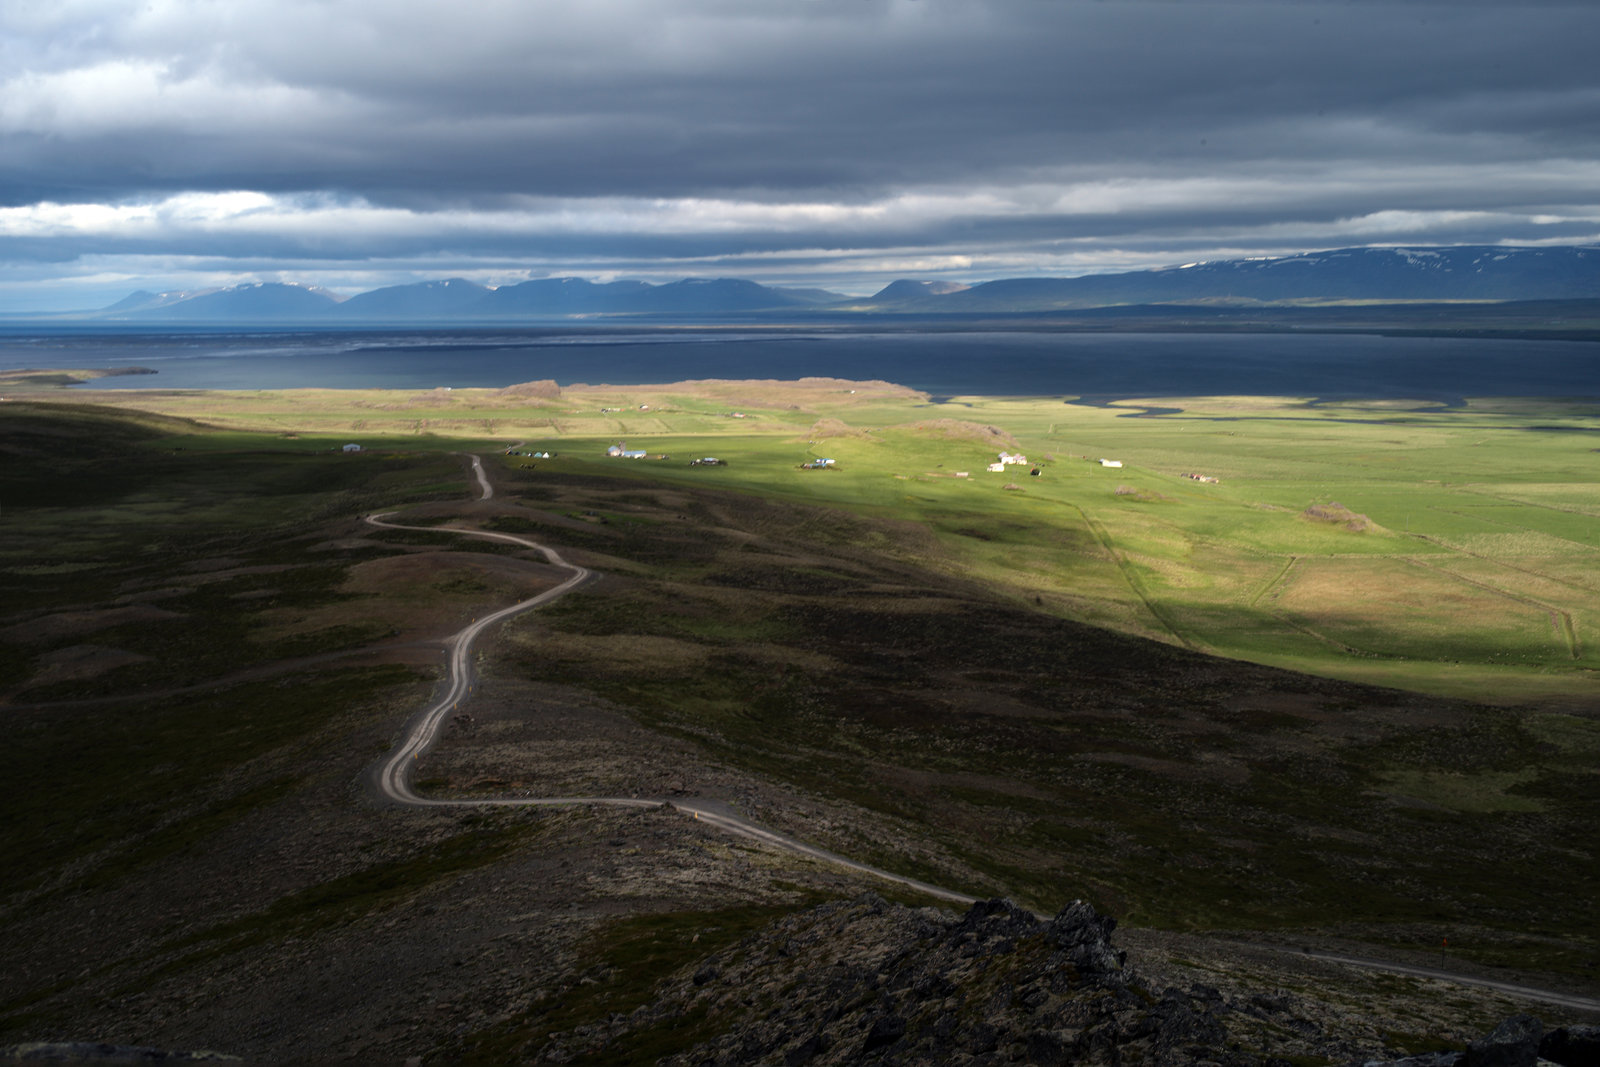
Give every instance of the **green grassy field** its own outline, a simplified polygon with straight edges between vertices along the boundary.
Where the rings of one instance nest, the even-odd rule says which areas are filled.
[[[1594,698],[1600,655],[1592,636],[1600,613],[1600,406],[1568,401],[1478,400],[1456,409],[1397,401],[1326,403],[1255,397],[1159,398],[1100,408],[1057,398],[954,398],[940,405],[900,388],[813,380],[806,383],[717,383],[568,390],[558,397],[530,396],[527,390],[439,390],[418,394],[317,390],[229,394],[118,392],[93,398],[235,428],[184,440],[183,448],[237,449],[266,435],[275,448],[323,451],[353,438],[389,449],[448,448],[558,452],[551,462],[502,455],[502,468],[619,475],[669,484],[713,486],[921,524],[936,533],[946,565],[1062,615],[1219,654],[1321,674],[1506,702]],[[1362,520],[1357,528],[1307,517],[1306,509],[1336,502]],[[1025,451],[1031,465],[994,475],[984,469],[1000,448]],[[602,453],[619,440],[669,460],[617,461]],[[822,456],[837,460],[836,470],[806,471],[799,464]],[[688,467],[700,455],[723,458],[727,467]]]
[[[964,421],[1005,429],[1038,465],[1038,477],[984,472],[991,449],[914,426],[918,412],[851,422],[869,433],[837,433],[802,447],[799,441],[649,441],[665,451],[720,449],[736,466],[709,473],[733,487],[927,523],[968,569],[1022,596],[1040,596],[1063,614],[1230,656],[1327,674],[1507,700],[1594,696],[1597,660],[1591,633],[1600,585],[1600,518],[1595,414],[1531,415],[1482,402],[1457,411],[1404,412],[1350,405],[1335,409],[1226,399],[1157,401],[1182,413],[1132,419],[1117,411],[1046,401],[973,399],[960,405]],[[1306,509],[1333,501],[1370,520],[1358,530],[1305,517]],[[796,456],[821,452],[839,459],[839,471],[794,472]],[[601,440],[564,443],[589,468]],[[1184,478],[1186,472],[1217,477],[1215,485]],[[1099,466],[1101,456],[1122,461],[1120,470]]]
[[[2,682],[22,727],[0,762],[14,790],[5,821],[13,898],[32,908],[47,890],[104,891],[300,794],[307,763],[365,738],[421,700],[429,680],[414,669],[292,665],[268,683],[218,680],[316,651],[355,651],[429,615],[433,627],[515,594],[492,553],[454,564],[434,534],[353,532],[355,515],[416,504],[425,523],[471,510],[461,450],[482,451],[500,489],[485,525],[546,539],[609,580],[506,627],[490,676],[586,688],[720,761],[887,819],[888,837],[867,838],[781,810],[763,814],[803,837],[917,877],[1052,908],[1079,893],[1136,924],[1194,929],[1315,929],[1418,947],[1449,937],[1457,953],[1592,979],[1597,957],[1584,917],[1594,894],[1595,726],[1595,411],[1578,405],[1483,402],[1448,411],[1230,398],[1151,402],[1181,411],[1152,417],[1051,399],[969,398],[939,405],[899,389],[813,383],[582,392],[540,401],[454,390],[442,410],[464,425],[497,410],[495,436],[338,430],[357,397],[109,393],[0,407],[8,605]],[[1500,709],[1305,678],[1192,655],[1205,651],[1326,676],[1523,705]],[[618,439],[671,459],[626,461],[603,455]],[[999,448],[1025,450],[1030,465],[986,472]],[[291,913],[264,892],[255,911],[287,929]],[[134,415],[74,405],[87,398],[150,408]],[[1333,523],[1305,512],[1338,501]],[[196,425],[208,404],[222,431]],[[305,698],[281,711],[287,684]]]
[[[775,809],[759,816],[833,849],[974,894],[1005,893],[1047,910],[1078,894],[1135,924],[1184,929],[1316,929],[1417,950],[1448,938],[1456,954],[1591,977],[1599,963],[1583,920],[1597,876],[1590,838],[1600,729],[1590,715],[1535,708],[1498,708],[1258,668],[1068,621],[1015,594],[1000,597],[963,548],[919,523],[861,517],[782,499],[539,468],[507,470],[499,482],[508,510],[489,525],[559,544],[611,578],[587,592],[509,625],[498,675],[596,691],[654,730],[677,735],[725,762],[876,813],[887,829],[878,837]]]

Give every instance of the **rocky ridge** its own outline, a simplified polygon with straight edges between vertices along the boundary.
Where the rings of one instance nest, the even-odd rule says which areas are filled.
[[[869,894],[791,914],[725,952],[710,954],[661,985],[654,1000],[629,1014],[554,1035],[542,1048],[524,1050],[534,1062],[630,1060],[699,1067],[755,1063],[810,1064],[1124,1064],[1283,1067],[1305,1061],[1414,1067],[1486,1067],[1547,1061],[1570,1067],[1600,1063],[1600,1027],[1569,1027],[1546,1033],[1537,1019],[1519,1015],[1465,1049],[1394,1059],[1394,1050],[1361,1049],[1304,1017],[1290,998],[1261,995],[1235,1000],[1206,985],[1148,987],[1109,940],[1116,922],[1077,900],[1046,920],[1003,899],[980,901],[960,916],[930,908],[914,909]]]

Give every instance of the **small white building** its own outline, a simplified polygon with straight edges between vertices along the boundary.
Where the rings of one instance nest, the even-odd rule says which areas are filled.
[[[1015,454],[1002,451],[998,455],[999,462],[1003,465],[1027,465],[1028,461],[1025,455],[1019,453]]]
[[[988,472],[995,473],[1004,473],[1006,465],[1002,462],[989,463],[986,469]]]
[[[349,443],[342,446],[342,451],[346,453],[357,453],[362,451],[362,445],[355,443]]]
[[[1109,468],[1120,468],[1124,466],[1121,461],[1103,458],[1098,461],[1102,467]]]

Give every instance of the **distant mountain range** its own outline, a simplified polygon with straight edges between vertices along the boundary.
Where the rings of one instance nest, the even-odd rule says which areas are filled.
[[[902,301],[900,307],[958,312],[1076,309],[1122,305],[1186,303],[1259,304],[1302,302],[1593,299],[1600,296],[1600,249],[1573,247],[1522,249],[1480,246],[1424,248],[1353,248],[1275,258],[1206,262],[1162,269],[1071,278],[1024,278],[993,281],[955,292]]]
[[[1506,248],[1492,245],[1418,248],[1353,248],[1275,258],[1195,263],[1177,267],[1071,278],[1016,278],[967,286],[945,281],[896,280],[869,298],[852,298],[825,290],[772,288],[741,279],[687,279],[658,286],[637,280],[597,283],[578,278],[551,278],[492,288],[457,278],[384,288],[341,299],[326,290],[284,283],[260,283],[195,293],[136,293],[83,319],[137,323],[365,325],[529,322],[595,319],[603,321],[786,317],[799,320],[879,314],[910,316],[1022,314],[1150,305],[1252,307],[1391,302],[1586,300],[1600,299],[1600,249],[1584,247]]]

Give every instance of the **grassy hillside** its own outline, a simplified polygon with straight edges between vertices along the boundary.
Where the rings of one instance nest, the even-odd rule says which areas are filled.
[[[1009,893],[1047,910],[1080,893],[1131,921],[1172,928],[1337,929],[1420,948],[1447,936],[1461,951],[1580,969],[1596,965],[1592,945],[1560,947],[1580,927],[1588,895],[1574,886],[1600,875],[1584,836],[1596,802],[1590,762],[1600,750],[1600,730],[1591,718],[1557,711],[1511,711],[1253,667],[1060,619],[1032,604],[996,596],[981,575],[961,571],[944,538],[915,524],[852,518],[806,505],[586,475],[513,472],[501,486],[514,502],[490,526],[561,543],[611,577],[593,591],[516,622],[496,677],[586,688],[628,708],[638,721],[811,795],[868,809],[887,821],[876,829],[793,810],[764,810],[761,817],[844,852],[976,893]],[[436,788],[498,791],[519,778],[512,755],[460,739],[422,763]],[[1523,906],[1530,893],[1543,902],[1536,918]]]
[[[555,606],[507,625],[483,652],[471,711],[417,767],[424,788],[453,794],[692,792],[723,799],[794,835],[936,882],[1052,908],[1078,895],[1133,923],[1172,929],[1271,931],[1425,953],[1448,939],[1452,962],[1542,972],[1592,986],[1600,960],[1585,909],[1600,889],[1593,839],[1600,734],[1584,697],[1588,662],[1587,412],[1509,403],[1446,413],[1211,400],[1153,419],[1057,401],[976,399],[938,406],[890,387],[815,383],[517,398],[447,397],[451,417],[477,418],[501,399],[527,407],[491,456],[497,499],[475,503],[461,451],[485,439],[364,434],[365,452],[339,453],[337,397],[303,398],[300,429],[248,430],[262,397],[212,398],[234,427],[214,432],[187,420],[205,398],[116,394],[166,414],[9,402],[0,411],[0,504],[5,525],[0,694],[13,729],[0,757],[6,792],[0,910],[13,934],[0,987],[0,1036],[76,1035],[267,1050],[280,1060],[337,1045],[351,1056],[441,1046],[530,1010],[530,990],[586,988],[580,948],[617,915],[667,913],[685,937],[723,938],[742,914],[855,891],[860,883],[825,867],[738,845],[670,813],[424,813],[371,806],[359,778],[429,692],[443,634],[554,579],[533,554],[432,533],[372,531],[358,516],[401,507],[410,521],[529,532],[606,577]],[[1209,647],[1359,676],[1545,701],[1501,708],[1202,656]],[[314,1015],[318,1045],[259,1029],[265,1003],[282,1019]],[[415,1024],[413,972],[452,994]],[[982,465],[998,448],[1025,448],[1033,464],[990,476]],[[623,461],[602,454],[617,438],[670,459]]]
[[[502,456],[505,467],[645,477],[671,484],[710,485],[924,524],[944,547],[937,561],[1057,614],[1227,656],[1333,676],[1501,701],[1593,698],[1600,658],[1592,633],[1600,618],[1600,406],[1497,398],[1446,409],[1398,401],[1329,403],[1263,398],[1160,398],[1105,407],[1052,398],[955,398],[939,405],[898,387],[815,380],[802,387],[777,383],[708,383],[620,389],[585,388],[547,399],[522,390],[442,390],[418,395],[327,391],[222,394],[100,393],[95,399],[276,434],[293,448],[330,448],[351,439],[424,449],[446,434],[481,449],[555,450],[554,462]],[[602,453],[617,441],[672,459],[622,466]],[[1000,448],[1025,451],[1031,465],[992,475],[983,469]],[[833,471],[803,471],[799,464],[822,456],[838,460]],[[690,468],[688,459],[715,455],[728,466]]]

